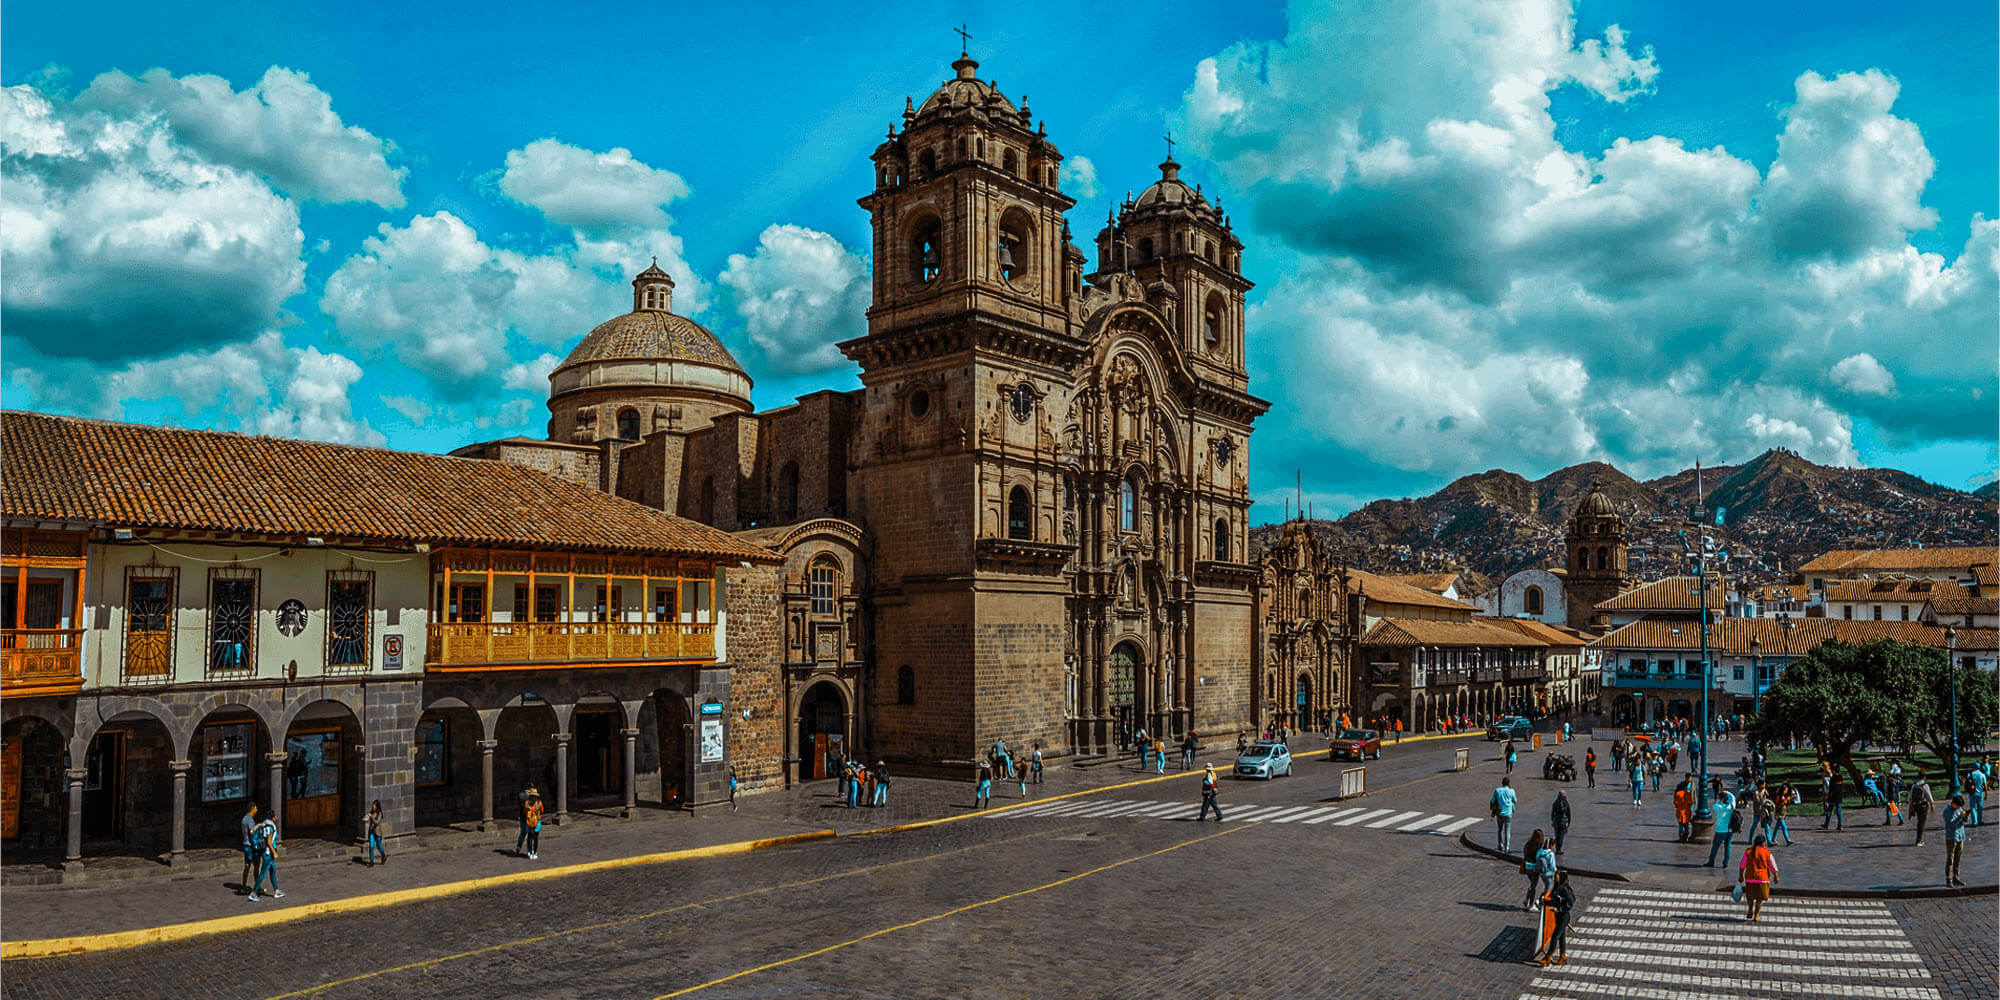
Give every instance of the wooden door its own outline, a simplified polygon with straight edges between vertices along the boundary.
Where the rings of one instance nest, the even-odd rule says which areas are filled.
[[[17,736],[0,747],[0,839],[12,840],[19,836],[19,817],[21,794],[23,741]]]

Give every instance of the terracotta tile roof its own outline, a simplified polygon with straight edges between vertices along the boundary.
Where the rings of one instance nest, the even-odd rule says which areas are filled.
[[[1512,647],[1541,646],[1547,644],[1510,629],[1490,624],[1491,620],[1479,621],[1439,621],[1426,619],[1382,618],[1359,640],[1362,646],[1414,646],[1418,645]]]
[[[1687,575],[1669,577],[1625,592],[1595,606],[1600,611],[1680,611],[1695,612],[1700,610],[1699,588],[1695,576]],[[1711,612],[1724,609],[1725,587],[1722,578],[1716,574],[1709,574],[1707,588],[1707,600]]]
[[[1968,588],[1955,587],[1931,597],[1930,605],[1935,613],[1947,615],[2000,615],[2000,597],[1980,597]]]
[[[1390,604],[1447,609],[1469,613],[1476,610],[1472,605],[1446,598],[1439,594],[1404,583],[1392,578],[1357,570],[1349,570],[1348,585],[1352,591],[1366,595],[1370,602],[1376,604]]]
[[[1972,546],[1901,549],[1832,550],[1800,567],[1802,573],[1845,574],[1878,573],[1913,570],[1964,570],[1980,564],[1994,564],[2000,560],[2000,553],[1991,547]]]
[[[1791,619],[1793,627],[1788,633],[1779,620],[1763,618],[1724,618],[1711,622],[1708,638],[1710,650],[1726,655],[1751,656],[1750,642],[1754,637],[1760,644],[1760,653],[1767,656],[1800,655],[1823,642],[1833,638],[1858,644],[1884,638],[1944,648],[1946,629],[1917,622],[1864,621],[1818,618]],[[1702,631],[1696,622],[1645,619],[1614,630],[1591,644],[1602,649],[1699,650]],[[1958,628],[1958,648],[1968,650],[1990,650],[2000,646],[2000,629]]]
[[[1981,587],[2000,586],[2000,566],[1992,563],[1978,564],[1972,567],[1974,580]]]
[[[1769,585],[1759,588],[1756,592],[1757,600],[1764,603],[1776,603],[1786,601],[1802,602],[1808,599],[1808,587],[1802,584],[1783,584],[1779,585]]]
[[[285,536],[320,536],[332,541],[382,541],[669,554],[771,563],[779,556],[719,530],[512,464],[288,439],[118,423],[15,411],[0,411],[0,514],[10,518],[91,522],[109,526]]]
[[[1403,574],[1385,575],[1383,578],[1441,595],[1456,583],[1459,575],[1455,572],[1441,572],[1437,573]]]
[[[1922,603],[1947,592],[1960,592],[1964,589],[1954,582],[1899,577],[1828,580],[1825,589],[1825,600],[1829,602],[1844,602],[1894,601]]]
[[[1484,623],[1511,630],[1550,646],[1583,646],[1586,641],[1583,637],[1533,619],[1513,618],[1478,619]]]

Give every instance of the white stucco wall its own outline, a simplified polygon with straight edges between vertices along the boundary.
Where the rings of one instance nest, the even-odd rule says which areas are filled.
[[[1527,617],[1551,625],[1567,625],[1567,619],[1562,578],[1545,569],[1533,568],[1514,573],[1505,579],[1497,590],[1498,597],[1496,613],[1498,617]],[[1542,614],[1529,616],[1526,609],[1526,594],[1532,586],[1542,591]]]

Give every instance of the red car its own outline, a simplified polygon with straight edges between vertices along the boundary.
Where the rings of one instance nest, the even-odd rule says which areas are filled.
[[[1381,737],[1379,731],[1370,729],[1347,729],[1339,732],[1337,736],[1330,741],[1330,758],[1352,757],[1359,760],[1363,760],[1371,758],[1380,759],[1381,749]]]

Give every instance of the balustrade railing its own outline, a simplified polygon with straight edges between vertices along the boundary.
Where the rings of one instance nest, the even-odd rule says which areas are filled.
[[[433,623],[428,626],[427,663],[438,665],[483,663],[714,659],[713,624],[657,622],[536,622],[532,623]]]

